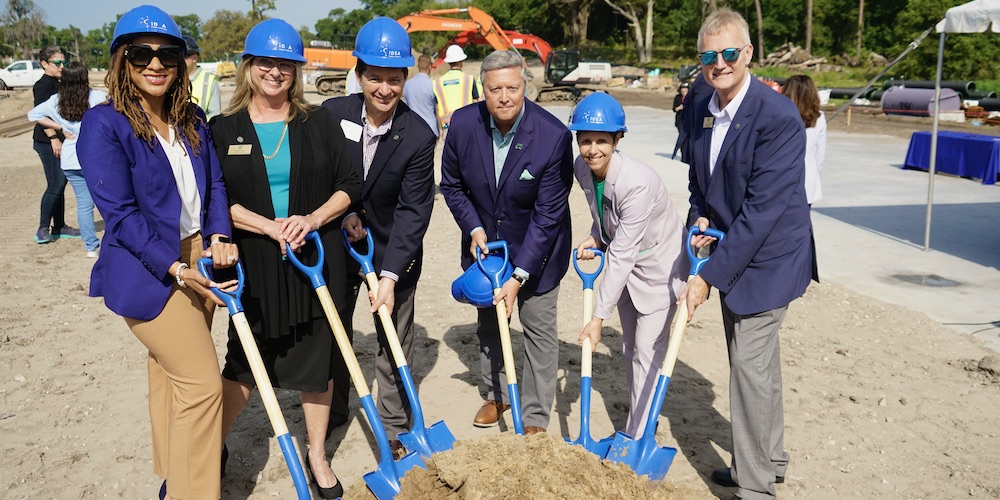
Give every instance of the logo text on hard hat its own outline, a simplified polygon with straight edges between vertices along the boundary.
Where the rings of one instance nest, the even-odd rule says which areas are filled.
[[[384,57],[391,58],[402,58],[402,52],[397,50],[392,50],[387,47],[381,47],[381,51]]]
[[[166,24],[162,22],[156,21],[150,21],[149,15],[143,17],[138,20],[142,25],[148,29],[151,29],[163,31],[167,31],[168,29]]]

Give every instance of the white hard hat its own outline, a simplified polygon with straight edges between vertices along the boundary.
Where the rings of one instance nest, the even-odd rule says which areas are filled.
[[[444,62],[449,64],[458,62],[463,61],[468,58],[461,46],[455,45],[450,45],[447,49],[445,57]]]

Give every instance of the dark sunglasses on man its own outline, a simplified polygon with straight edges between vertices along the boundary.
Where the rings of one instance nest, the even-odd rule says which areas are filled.
[[[161,65],[167,68],[173,68],[179,66],[184,58],[184,53],[180,46],[174,45],[161,45],[158,49],[154,50],[149,45],[141,44],[130,44],[126,47],[125,56],[129,63],[137,67],[146,67],[151,63],[153,58],[159,59]]]
[[[49,63],[57,67],[62,67],[64,66],[66,61],[59,59],[55,59],[53,60],[46,61]]]
[[[710,51],[700,52],[699,55],[701,64],[707,66],[716,64],[719,54],[721,53],[723,60],[728,63],[736,62],[739,58],[742,51],[750,45],[748,44],[740,48],[728,48],[724,49],[720,52],[714,51]]]

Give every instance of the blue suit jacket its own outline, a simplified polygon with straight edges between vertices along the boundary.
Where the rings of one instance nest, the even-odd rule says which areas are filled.
[[[694,105],[695,117],[689,138],[691,206],[689,224],[699,217],[707,217],[712,226],[727,233],[699,274],[709,283],[719,289],[727,306],[738,315],[749,315],[784,306],[804,293],[811,278],[817,280],[815,248],[809,211],[804,189],[804,168],[805,130],[798,110],[789,99],[751,77],[751,83],[745,98],[735,115],[723,144],[714,172],[710,175],[709,164],[712,128],[704,126],[712,93],[702,96]]]
[[[103,296],[107,307],[121,316],[149,321],[159,315],[165,305],[174,282],[168,268],[180,259],[180,235],[179,222],[181,203],[170,164],[159,142],[151,144],[136,136],[127,118],[108,104],[101,104],[87,111],[83,118],[77,148],[82,170],[95,203],[106,223],[100,256],[92,271],[90,296]],[[201,142],[200,154],[196,156],[187,145],[202,202],[201,231],[206,244],[210,234],[231,235],[231,226],[222,173],[202,111],[197,109],[200,120],[197,129]]]
[[[470,232],[477,227],[484,227],[489,241],[507,240],[512,264],[529,272],[531,277],[524,287],[543,294],[556,287],[568,268],[571,243],[571,223],[567,197],[573,181],[573,163],[570,132],[559,120],[534,103],[526,100],[524,114],[517,130],[497,185],[495,175],[490,117],[484,101],[464,107],[455,112],[452,118],[443,151],[440,189],[462,232],[461,255],[463,269],[474,263],[469,250],[471,243]]]

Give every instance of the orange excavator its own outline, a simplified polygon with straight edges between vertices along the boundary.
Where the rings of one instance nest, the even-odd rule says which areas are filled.
[[[409,32],[458,32],[432,56],[434,68],[442,64],[447,47],[454,44],[464,47],[469,44],[489,45],[496,50],[532,51],[545,66],[545,81],[553,86],[543,89],[557,98],[579,99],[582,91],[578,84],[604,83],[611,78],[611,68],[609,63],[601,61],[581,61],[577,50],[566,50],[554,51],[549,43],[539,37],[512,30],[503,30],[493,17],[479,8],[471,7],[420,11],[396,19]],[[306,69],[317,70],[308,77],[307,83],[313,83],[321,95],[331,95],[343,88],[347,72],[355,62],[349,51],[329,48],[320,49],[310,48],[306,50]],[[530,81],[525,96],[533,100],[539,97],[539,91]],[[469,17],[467,19],[447,16],[457,14]]]
[[[553,50],[547,42],[539,37],[501,28],[493,17],[480,9],[471,7],[421,11],[396,19],[409,32],[434,31],[459,31],[435,54],[433,67],[437,67],[443,62],[444,54],[448,46],[455,44],[464,47],[469,44],[488,44],[496,50],[512,49],[531,51],[545,64]],[[451,17],[443,17],[452,14],[468,15],[469,19],[462,19]]]

